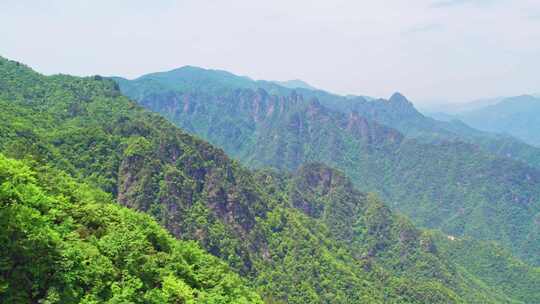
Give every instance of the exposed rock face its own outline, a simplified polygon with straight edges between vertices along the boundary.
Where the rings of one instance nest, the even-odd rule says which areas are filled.
[[[398,143],[404,138],[401,134],[395,130],[388,128],[380,126],[380,125],[361,116],[356,111],[352,111],[349,115],[346,130],[357,137],[366,140],[370,144],[381,144],[389,142],[390,143]]]

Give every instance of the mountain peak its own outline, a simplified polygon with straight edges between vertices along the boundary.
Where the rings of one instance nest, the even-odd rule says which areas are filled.
[[[390,97],[389,102],[394,103],[402,103],[411,104],[411,102],[402,94],[398,92],[396,92]]]
[[[190,65],[186,65],[172,70],[167,72],[155,73],[153,74],[176,74],[181,75],[185,77],[200,77],[222,79],[240,79],[244,81],[254,81],[250,78],[245,76],[240,76],[224,70],[215,69],[211,69],[195,66]]]
[[[188,70],[199,71],[208,70],[201,67],[190,65],[187,65],[183,66],[176,68],[170,71],[177,71]]]

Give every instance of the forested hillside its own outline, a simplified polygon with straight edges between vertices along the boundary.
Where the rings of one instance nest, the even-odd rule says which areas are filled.
[[[254,168],[268,166],[293,171],[306,162],[322,162],[343,170],[361,190],[378,192],[390,206],[405,213],[422,226],[441,229],[449,234],[498,241],[520,256],[535,264],[540,264],[540,237],[537,220],[540,215],[540,170],[524,162],[489,152],[485,148],[460,139],[459,134],[448,131],[444,124],[423,117],[403,95],[396,94],[388,100],[333,99],[326,92],[305,90],[291,91],[225,73],[193,68],[183,68],[166,73],[149,74],[133,81],[117,79],[122,91],[136,99],[145,107],[161,114],[182,128],[200,136],[223,149],[233,157]],[[485,143],[500,151],[506,150],[506,146],[489,137],[484,137]],[[384,124],[406,131],[406,135]]]
[[[491,286],[498,286],[495,288],[508,296],[526,302],[535,303],[540,302],[540,296],[537,291],[540,284],[540,268],[534,268],[513,257],[505,248],[494,242],[479,242],[469,238],[460,238],[434,233],[435,242],[442,255],[450,259]]]
[[[223,262],[203,251],[193,242],[176,240],[148,216],[132,211],[113,203],[109,194],[77,182],[66,174],[48,166],[31,169],[27,164],[36,164],[30,161],[22,162],[6,158],[0,153],[0,241],[2,252],[0,259],[0,302],[5,303],[213,303],[263,303],[257,293],[247,288],[245,282]]]
[[[179,239],[196,241],[208,252],[224,260],[268,303],[532,303],[505,294],[440,253],[430,234],[417,229],[406,219],[393,213],[376,196],[357,191],[343,174],[321,164],[304,164],[291,174],[268,171],[251,172],[226,156],[223,151],[185,133],[162,118],[145,110],[121,95],[114,82],[99,77],[43,76],[16,62],[0,58],[0,151],[9,157],[22,159],[36,169],[35,178],[19,178],[19,173],[7,174],[12,166],[24,176],[32,175],[26,165],[2,158],[8,169],[2,169],[2,193],[8,195],[4,207],[17,213],[20,205],[35,209],[36,221],[61,240],[84,247],[79,251],[64,253],[62,260],[73,268],[86,252],[105,264],[100,254],[112,260],[113,266],[101,270],[122,275],[98,280],[106,286],[110,281],[112,294],[100,293],[82,273],[83,286],[72,283],[80,298],[94,293],[103,300],[118,295],[145,301],[144,296],[177,300],[176,296],[193,297],[192,302],[204,302],[206,295],[209,303],[254,302],[258,300],[241,280],[218,261],[208,256],[191,243],[174,241],[152,223],[150,218],[109,204],[98,205],[113,199],[122,205],[148,213]],[[15,296],[17,281],[3,262],[0,296]],[[39,243],[9,243],[13,238],[2,237],[2,246],[15,251],[26,250],[27,254],[39,253]],[[38,205],[30,190],[12,191],[12,186],[21,184],[52,198],[46,206]],[[17,228],[19,217],[5,216],[1,223]],[[63,291],[51,292],[51,302],[64,295]],[[185,255],[186,264],[170,264],[179,254],[178,261]],[[91,263],[80,270],[97,271]],[[57,252],[49,246],[42,249],[44,253]],[[78,278],[67,271],[69,281]],[[100,276],[92,272],[88,276],[96,279]],[[199,259],[190,257],[190,251],[198,255]],[[129,275],[130,280],[114,281]],[[68,248],[60,243],[61,253]],[[128,284],[123,294],[122,284]]]

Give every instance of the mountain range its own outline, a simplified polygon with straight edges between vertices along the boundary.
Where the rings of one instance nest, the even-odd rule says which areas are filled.
[[[429,116],[433,115],[446,114],[450,116],[460,113],[467,112],[482,108],[499,103],[501,101],[507,97],[495,97],[493,98],[486,98],[478,99],[471,101],[457,103],[443,102],[436,102],[429,104],[424,104],[419,110]]]
[[[534,146],[540,146],[540,98],[530,95],[519,96],[506,98],[495,104],[480,108],[472,111],[463,112],[456,114],[457,118],[478,129],[493,132],[510,135],[520,139]]]
[[[518,199],[513,206],[499,199],[492,206],[522,216],[523,208],[534,211],[533,191],[537,178],[535,169],[510,158],[499,159],[465,143],[427,144],[406,138],[398,131],[354,113],[347,114],[327,108],[315,100],[306,100],[298,93],[287,96],[273,95],[260,88],[227,89],[232,85],[245,85],[250,79],[216,84],[194,74],[182,84],[206,87],[189,93],[173,106],[177,110],[203,115],[189,121],[191,133],[203,127],[220,136],[228,136],[229,142],[223,150],[189,134],[122,95],[119,84],[100,76],[82,78],[65,75],[43,76],[21,63],[0,58],[0,207],[0,244],[4,250],[0,260],[0,302],[89,303],[422,303],[537,303],[539,299],[540,270],[520,260],[499,244],[417,228],[407,218],[391,210],[378,195],[361,191],[373,182],[392,183],[399,178],[388,175],[389,181],[380,180],[378,159],[390,166],[415,166],[441,151],[449,154],[436,158],[437,165],[453,154],[458,160],[463,150],[476,155],[478,175],[465,183],[484,181],[487,191],[496,191],[481,176],[495,169],[484,158],[507,165],[497,182],[515,186],[510,194]],[[262,138],[268,145],[268,158],[259,157],[260,146],[245,146],[245,152],[254,151],[252,159],[241,160],[257,169],[250,170],[224,153],[241,145],[238,135],[248,140]],[[366,166],[365,184],[356,176],[329,167],[349,158]],[[144,95],[168,85],[145,80]],[[517,241],[512,249],[531,262],[536,260]],[[269,169],[258,166],[281,155],[284,162]],[[410,149],[408,156],[427,151],[407,165],[400,149]],[[316,162],[319,155],[335,155],[334,162]],[[218,104],[223,122],[214,115],[210,126],[208,120]],[[530,183],[513,185],[513,181],[529,175]],[[534,242],[534,232],[514,221]],[[349,155],[337,153],[350,146],[359,148]],[[278,93],[283,87],[263,82]],[[419,179],[402,175],[413,186]],[[254,126],[261,136],[253,136],[248,126]],[[209,93],[208,101],[194,104]],[[177,83],[164,74],[162,80]],[[464,161],[462,168],[472,165]]]
[[[521,140],[533,146],[540,147],[540,140],[538,133],[540,123],[537,118],[540,111],[540,97],[537,95],[523,95],[519,96],[495,98],[485,100],[489,102],[474,102],[466,103],[462,106],[434,107],[427,112],[430,117],[446,121],[461,121],[479,130],[512,136]]]
[[[538,168],[538,150],[512,138],[482,133],[462,124],[441,122],[421,115],[404,96],[397,93],[387,100],[380,99],[369,101],[359,97],[352,99],[333,95],[323,91],[291,90],[269,86],[264,82],[243,81],[241,86],[234,85],[240,78],[231,74],[189,67],[162,73],[149,74],[131,81],[115,77],[122,92],[146,108],[161,114],[180,127],[222,148],[227,153],[252,168],[271,167],[292,172],[306,162],[321,162],[344,171],[361,191],[377,192],[390,206],[412,218],[415,223],[423,227],[441,229],[448,234],[497,241],[511,249],[515,254],[534,264],[539,265],[540,236],[538,226],[540,211],[540,172]],[[524,157],[502,151],[515,148],[517,142]],[[191,81],[194,73],[199,82]],[[476,137],[481,144],[472,144]]]

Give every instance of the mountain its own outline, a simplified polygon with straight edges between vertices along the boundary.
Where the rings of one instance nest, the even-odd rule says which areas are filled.
[[[256,91],[260,89],[271,95],[276,95],[285,98],[292,95],[298,95],[307,100],[315,99],[324,106],[329,109],[347,114],[351,112],[357,112],[364,117],[396,129],[408,137],[417,139],[424,142],[461,141],[476,145],[487,152],[525,162],[540,169],[540,149],[528,145],[521,141],[508,136],[483,132],[474,129],[458,121],[444,122],[427,117],[418,112],[410,101],[398,93],[403,99],[403,103],[363,96],[340,96],[323,91],[300,88],[292,89],[281,86],[275,83],[262,80],[256,81],[226,72],[186,66],[167,72],[154,73],[145,75],[133,80],[129,80],[119,77],[112,78],[118,83],[123,93],[136,100],[146,99],[157,94],[156,98],[161,98],[165,95],[177,92],[188,92],[200,95],[225,96],[232,94],[234,90],[247,90]],[[183,127],[189,129],[188,125]]]
[[[488,153],[521,161],[540,169],[540,150],[520,140],[507,135],[483,132],[473,128],[456,118],[437,120],[422,115],[407,98],[400,93],[396,93],[387,100],[379,99],[369,101],[363,98],[350,100],[340,106],[335,105],[339,102],[328,103],[328,108],[345,112],[355,111],[367,118],[396,129],[408,137],[425,143],[435,142],[456,141],[468,143],[476,146]]]
[[[301,89],[312,90],[316,90],[318,89],[301,80],[297,79],[294,80],[282,81],[272,81],[276,84],[286,88],[293,89]]]
[[[499,133],[508,134],[535,146],[540,146],[540,98],[529,95],[523,95],[514,97],[506,98],[495,104],[471,111],[463,112],[458,115],[461,120],[475,128],[486,131]]]
[[[494,98],[484,98],[466,102],[454,103],[433,103],[429,105],[426,105],[421,108],[421,112],[426,113],[429,117],[433,113],[444,113],[454,115],[461,113],[475,110],[496,104],[505,99],[507,97],[496,97]]]
[[[536,253],[540,245],[540,237],[537,219],[540,214],[540,170],[534,167],[507,157],[489,153],[484,148],[447,136],[469,129],[466,125],[454,124],[450,126],[425,117],[416,111],[412,105],[403,95],[396,93],[388,100],[373,100],[355,99],[342,103],[342,99],[332,101],[327,94],[322,100],[312,96],[308,98],[294,90],[287,95],[272,94],[263,88],[240,88],[232,86],[219,92],[195,89],[179,89],[175,86],[165,86],[158,90],[150,89],[162,84],[158,81],[147,82],[137,81],[117,80],[121,90],[147,108],[163,115],[178,126],[195,134],[224,149],[227,153],[253,168],[270,167],[294,171],[307,162],[322,162],[344,171],[360,190],[377,192],[392,207],[406,214],[421,226],[441,229],[450,235],[469,236],[484,240],[496,240],[511,249],[513,253],[537,265],[540,261]],[[487,138],[486,142],[501,150],[506,147]],[[189,79],[180,79],[178,83],[187,83]],[[416,135],[403,135],[400,131]],[[451,133],[451,127],[457,131]]]
[[[12,244],[15,252],[26,251],[39,257],[59,254],[61,261],[80,275],[73,275],[68,270],[66,280],[82,278],[78,296],[95,293],[106,298],[110,295],[92,287],[87,278],[97,278],[93,282],[114,282],[114,278],[101,281],[98,271],[120,271],[125,278],[118,283],[111,283],[112,293],[120,293],[118,301],[129,301],[129,296],[138,296],[134,302],[150,302],[143,297],[146,291],[158,302],[179,302],[226,303],[228,294],[238,296],[230,302],[243,303],[258,301],[249,288],[255,289],[267,303],[530,303],[499,292],[497,284],[489,285],[452,260],[442,257],[430,233],[415,228],[407,219],[395,214],[375,196],[358,191],[344,174],[321,164],[302,164],[295,172],[285,173],[265,170],[252,172],[227,157],[222,151],[180,130],[159,116],[151,113],[121,95],[115,83],[98,76],[82,78],[63,75],[43,76],[19,63],[0,58],[0,104],[4,110],[0,112],[0,152],[10,157],[21,159],[29,165],[7,160],[11,167],[32,166],[38,177],[34,182],[31,171],[23,168],[21,174],[9,175],[3,167],[0,174],[2,202],[23,215],[28,214],[34,226],[21,226],[21,232],[32,232],[28,242]],[[87,188],[126,207],[148,213],[179,240],[179,254],[166,246],[175,242],[155,226],[149,217],[110,204],[102,205],[85,192]],[[16,292],[17,281],[11,277],[10,265],[3,260],[0,284],[0,297]],[[222,259],[247,281],[239,278],[186,240],[194,240],[208,252]],[[60,243],[54,247],[64,236],[84,249],[72,250]],[[1,224],[19,223],[20,216],[4,216]],[[49,232],[54,236],[52,244],[45,238],[43,245],[33,243]],[[5,236],[11,230],[1,229],[2,248],[13,236]],[[369,139],[374,133],[362,133],[362,123],[350,127]],[[19,269],[24,278],[37,273],[32,270]],[[99,260],[94,264],[83,256],[88,253]],[[51,291],[50,301],[59,301],[55,290]],[[60,266],[46,260],[43,264],[56,269]],[[107,267],[107,258],[113,259],[116,267]],[[182,252],[187,261],[171,265],[171,261],[182,261]],[[395,131],[388,131],[389,137],[399,136]],[[35,200],[32,191],[42,191]],[[169,273],[169,267],[176,267],[177,273]],[[375,132],[387,132],[381,125]],[[44,267],[42,274],[51,273]]]

